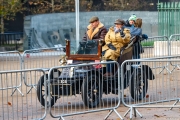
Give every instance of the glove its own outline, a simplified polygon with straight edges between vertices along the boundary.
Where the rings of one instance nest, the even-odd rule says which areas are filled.
[[[149,37],[145,34],[142,34],[142,38],[147,40],[148,38]]]
[[[110,49],[115,50],[117,49],[111,44],[113,43],[111,43],[107,45]]]
[[[63,52],[66,52],[66,48],[63,48]]]
[[[120,33],[121,37],[124,37],[125,35],[123,31],[124,30],[120,30]]]
[[[107,50],[103,51],[102,51],[101,55],[104,56],[106,51]]]
[[[82,46],[85,46],[86,45],[86,41],[81,41],[78,43]]]
[[[87,44],[93,44],[97,41],[94,40],[87,40]]]

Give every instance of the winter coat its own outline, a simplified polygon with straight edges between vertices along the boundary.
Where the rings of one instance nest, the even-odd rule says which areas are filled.
[[[120,55],[120,49],[125,46],[129,43],[131,37],[129,29],[126,29],[126,27],[123,31],[123,33],[126,35],[123,37],[121,37],[120,32],[116,33],[115,34],[114,27],[110,27],[109,31],[108,32],[105,37],[105,44],[102,48],[102,51],[105,51],[105,53],[103,57],[106,59],[108,59],[115,60],[115,62]],[[111,43],[116,49],[117,50],[113,50],[108,47],[108,43],[109,44]]]
[[[126,20],[125,25],[127,27],[131,27],[130,23],[129,25],[129,20]]]
[[[91,40],[95,40],[104,39],[105,36],[107,32],[107,30],[101,22],[100,21],[98,27],[96,27],[93,31],[93,26],[92,28],[91,24],[87,26],[87,30],[84,37],[83,38],[84,41]]]
[[[132,26],[130,27],[124,27],[130,30],[130,34],[133,36],[137,36],[138,34],[138,36],[142,35],[142,29],[141,28],[137,28],[137,27]]]

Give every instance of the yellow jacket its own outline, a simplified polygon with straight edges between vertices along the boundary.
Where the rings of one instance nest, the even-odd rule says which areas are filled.
[[[121,37],[120,32],[116,33],[115,34],[114,27],[110,27],[109,31],[108,32],[105,37],[105,44],[102,48],[102,51],[106,51],[104,56],[105,58],[106,59],[117,60],[117,59],[120,55],[120,50],[121,48],[129,43],[131,35],[130,34],[130,30],[126,28],[124,28],[124,31],[123,31],[125,35],[124,37]],[[117,50],[113,50],[108,47],[108,43],[109,45],[111,42],[112,44],[116,49]]]

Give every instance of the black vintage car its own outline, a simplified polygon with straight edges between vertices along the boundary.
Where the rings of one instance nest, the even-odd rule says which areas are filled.
[[[90,63],[98,60],[102,61],[103,59],[101,55],[102,51],[101,50],[103,43],[103,41],[80,42],[79,48],[76,54],[70,54],[70,41],[66,40],[66,56],[60,60],[61,65],[66,65],[61,70],[57,69],[50,70],[49,74],[50,76],[50,91],[46,90],[48,94],[51,94],[51,98],[49,102],[49,105],[53,106],[58,98],[62,96],[81,94],[84,104],[89,107],[97,107],[101,101],[103,93],[107,94],[111,93],[118,94],[118,75],[124,75],[123,88],[129,87],[131,96],[135,100],[142,100],[146,95],[148,88],[148,79],[153,81],[154,77],[151,68],[147,65],[142,65],[138,63],[134,63],[133,65],[129,65],[129,69],[125,68],[127,67],[121,68],[125,70],[124,74],[118,73],[117,68],[121,66],[122,62],[129,59],[132,59],[133,51],[133,45],[140,38],[136,36],[131,39],[131,42],[126,47],[122,48],[118,62],[119,63],[115,65],[114,72],[113,76],[109,76],[105,77],[102,75],[106,72],[107,68],[102,66],[104,64],[91,65]],[[45,106],[45,95],[44,88],[47,87],[44,83],[48,78],[48,74],[44,75],[46,76],[41,76],[37,86],[37,93],[38,99],[41,105]],[[66,67],[68,60],[74,61],[70,64],[67,65],[71,67]],[[77,67],[76,65],[82,65]],[[73,73],[70,75],[69,73]]]

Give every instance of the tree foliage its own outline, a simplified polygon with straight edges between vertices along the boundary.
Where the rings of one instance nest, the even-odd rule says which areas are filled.
[[[115,0],[79,0],[80,7],[80,11],[109,11],[126,10],[130,11],[135,10],[148,10],[152,8],[153,7],[148,4],[153,1],[155,0],[152,0]],[[60,12],[74,12],[75,10],[75,0],[28,0],[26,6],[24,7],[28,8],[26,10],[33,14],[45,13]],[[156,7],[155,4],[152,6]]]
[[[4,19],[9,20],[13,20],[17,12],[21,11],[23,9],[22,6],[23,5],[22,0],[0,0],[0,14],[1,20],[0,25],[1,33],[5,32],[4,31]]]
[[[1,20],[0,27],[1,31],[4,31],[4,19],[9,20],[13,20],[17,12],[22,12],[25,16],[28,15],[34,14],[53,13],[70,12],[74,12],[75,10],[75,0],[0,0],[0,14]],[[144,10],[148,10],[156,8],[156,6],[157,0],[79,0],[79,6],[80,11],[84,12],[89,11],[122,11],[124,10],[129,11]],[[155,4],[151,5],[149,4],[153,2]]]

